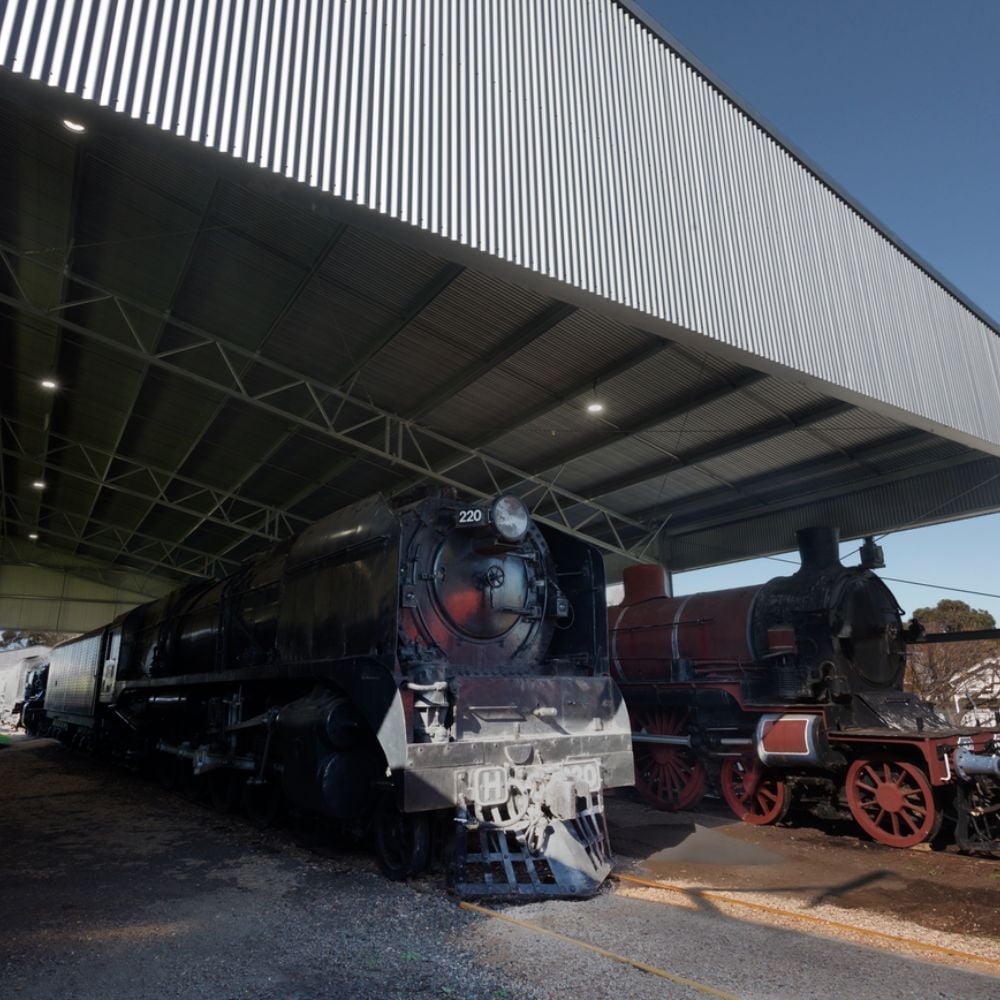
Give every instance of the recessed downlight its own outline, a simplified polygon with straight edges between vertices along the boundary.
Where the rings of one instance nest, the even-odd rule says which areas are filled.
[[[58,383],[54,380],[50,378],[46,378],[41,380],[40,384],[42,388],[52,391],[58,389]]]
[[[32,484],[33,488],[38,489],[43,489],[46,487],[46,483],[41,480],[35,480]]]
[[[604,404],[596,400],[595,400],[587,404],[587,413],[596,414],[603,412],[604,408]]]
[[[63,119],[62,122],[63,126],[68,130],[77,134],[84,133],[86,130],[86,126],[79,122],[69,119]]]
[[[31,532],[33,533],[29,533],[28,538],[31,540],[38,540],[39,536],[37,532]]]

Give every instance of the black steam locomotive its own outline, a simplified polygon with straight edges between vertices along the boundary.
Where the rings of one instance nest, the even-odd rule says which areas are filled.
[[[714,777],[731,809],[744,821],[764,825],[783,818],[794,798],[828,814],[845,809],[870,837],[889,846],[908,847],[938,837],[946,815],[951,821],[943,834],[969,850],[1000,853],[1000,741],[996,730],[953,727],[927,703],[902,690],[908,643],[958,636],[922,636],[920,626],[904,629],[897,601],[873,570],[883,565],[881,550],[868,539],[858,567],[840,565],[837,529],[817,528],[798,532],[802,568],[759,586],[675,598],[666,596],[663,571],[654,565],[626,569],[624,603],[608,610],[612,665],[630,709],[634,731],[637,787],[643,798],[659,808],[674,810],[693,807]]]
[[[298,812],[348,824],[371,824],[379,865],[393,879],[412,875],[426,867],[436,837],[448,835],[453,886],[462,894],[585,895],[597,889],[610,870],[602,790],[634,780],[627,711],[608,673],[603,565],[596,548],[534,521],[522,501],[510,495],[477,504],[435,495],[395,506],[376,496],[331,515],[220,580],[191,584],[53,650],[45,702],[46,724],[60,735],[138,760],[154,760],[165,785],[201,783],[219,808],[241,803],[256,822],[268,823],[282,803]]]

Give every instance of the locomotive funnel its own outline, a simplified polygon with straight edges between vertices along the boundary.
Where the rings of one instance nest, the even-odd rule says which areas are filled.
[[[835,527],[818,526],[797,530],[796,535],[803,570],[815,572],[841,565],[839,557],[839,528]]]

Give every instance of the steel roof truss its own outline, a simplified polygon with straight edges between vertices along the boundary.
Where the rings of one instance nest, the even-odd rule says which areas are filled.
[[[476,361],[457,372],[405,412],[406,419],[421,420],[444,402],[462,391],[509,357],[523,349],[577,311],[576,307],[562,302],[556,301],[528,320],[491,349],[488,356]],[[319,482],[325,483],[338,477],[349,469],[357,456],[346,456],[325,470]],[[295,507],[315,492],[315,486],[299,491],[289,502],[289,507]]]
[[[590,491],[593,496],[602,496],[664,476],[681,469],[699,465],[738,452],[755,444],[808,428],[813,425],[849,411],[854,408],[848,403],[836,402],[783,415],[782,419],[765,421],[725,437],[713,444],[687,453],[677,453],[665,460],[642,466],[625,475],[611,477],[594,485]],[[726,487],[736,489],[738,484],[729,483],[716,473],[710,473],[711,477]],[[846,456],[842,449],[835,449]]]
[[[325,396],[351,402],[351,410],[361,410],[365,418],[339,429],[324,408],[324,421],[248,395],[241,380],[223,380],[187,369],[174,357],[161,357],[136,342],[135,348],[118,338],[61,317],[53,317],[52,321],[75,333],[142,360],[208,388],[325,435],[338,442],[385,461],[403,472],[413,472],[483,499],[490,496],[476,481],[442,474],[425,461],[427,444],[465,454],[489,469],[492,483],[502,479],[518,490],[541,488],[549,499],[581,508],[580,520],[593,510],[599,511],[614,540],[588,534],[582,536],[601,547],[634,558],[634,554],[624,538],[636,539],[632,544],[642,546],[651,530],[647,524],[550,483],[546,478],[525,471],[384,410],[367,401],[306,376],[148,306],[99,285],[75,274],[72,278],[85,287],[112,295],[121,314],[128,309],[150,315],[211,345],[227,359],[227,369],[239,360],[289,379]],[[581,534],[557,506],[555,519],[539,510],[542,501],[535,505],[537,518],[576,534]],[[37,317],[44,312],[29,299],[0,294],[0,301]],[[39,268],[53,268],[8,244],[0,242],[0,251]],[[380,425],[383,429],[378,445],[358,436],[356,428]],[[421,447],[407,454],[404,441],[420,439]],[[405,437],[400,431],[404,426],[411,431]]]
[[[336,226],[300,279],[282,307],[274,317],[256,347],[258,351],[266,344],[280,324],[291,311],[337,244],[349,230],[345,223]],[[214,413],[194,439],[176,466],[177,472],[173,473],[174,478],[180,478],[178,474],[202,442],[208,429],[222,413],[229,399],[223,398],[219,403]],[[287,383],[258,394],[257,399],[294,387],[296,383]],[[175,288],[173,299],[175,300],[190,266],[190,255]],[[203,518],[197,522],[184,534],[183,538],[188,538],[206,522]],[[227,492],[234,495],[246,480],[245,476]],[[151,506],[137,523],[141,523],[153,508]],[[242,384],[239,374],[231,370],[233,377]],[[228,366],[229,362],[224,356],[223,360]],[[123,434],[128,421],[121,430]]]
[[[689,392],[686,398],[666,408],[659,408],[639,418],[628,426],[606,432],[585,442],[543,459],[534,467],[539,471],[568,464],[628,438],[636,437],[669,421],[685,415],[692,411],[729,397],[768,378],[764,372],[749,371],[737,378],[725,382],[699,394]],[[657,450],[677,459],[673,453],[652,441],[645,441]]]
[[[157,505],[237,530],[245,536],[257,536],[271,543],[308,525],[308,520],[285,511],[169,471],[142,463],[127,456],[53,434],[51,438],[59,443],[49,451],[49,460],[44,461],[26,449],[16,432],[17,422],[3,417],[0,426],[17,447],[1,446],[3,454],[29,461],[63,475],[136,498],[148,500]],[[168,497],[167,490],[174,483],[181,483],[188,491],[181,496]],[[91,471],[86,473],[70,464],[74,456],[80,456]],[[207,500],[209,506],[194,504],[200,498]],[[112,475],[110,470],[116,465],[122,467]]]
[[[131,559],[146,564],[153,570],[161,570],[198,578],[221,575],[239,563],[231,560],[221,560],[210,554],[196,553],[184,561],[173,556],[171,543],[164,543],[162,557],[157,559],[122,551],[84,533],[62,512],[54,512],[54,516],[60,520],[49,524],[44,529],[46,537],[72,543],[74,547],[85,546],[111,553],[114,559]],[[34,530],[38,527],[30,518],[24,515],[15,500],[8,498],[13,512],[7,516],[8,522],[24,529]]]

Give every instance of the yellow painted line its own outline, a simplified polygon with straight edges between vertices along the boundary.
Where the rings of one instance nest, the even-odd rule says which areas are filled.
[[[721,902],[791,919],[812,923],[850,932],[863,937],[874,937],[895,943],[963,959],[1000,967],[1000,960],[925,942],[903,936],[886,933],[791,910],[787,910],[729,896],[715,892],[686,888],[682,886],[619,874],[611,877],[618,881],[632,883],[645,887]]]
[[[531,922],[521,920],[488,908],[467,902],[459,902],[459,908],[498,919],[538,934],[546,935],[595,953],[609,959],[632,967],[704,994],[725,1000],[739,1000],[735,996],[696,981],[643,962],[629,958],[579,939],[573,938]]]

